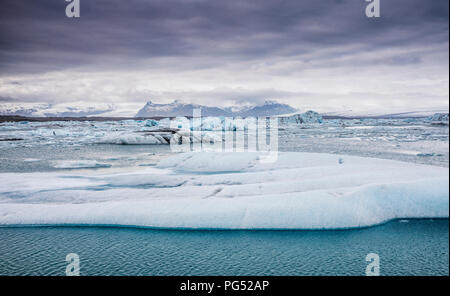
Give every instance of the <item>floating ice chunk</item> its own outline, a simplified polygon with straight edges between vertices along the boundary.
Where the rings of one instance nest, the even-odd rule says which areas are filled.
[[[447,113],[436,113],[432,116],[428,118],[432,121],[444,121],[448,122],[449,120],[449,114]]]
[[[146,145],[151,144],[149,145],[160,144],[167,144],[167,141],[152,134],[139,133],[133,132],[120,132],[118,133],[111,133],[107,135],[98,141],[98,143],[103,144],[108,144],[131,145]]]
[[[245,119],[239,117],[233,118],[232,118],[226,117],[228,118],[224,118],[224,122],[223,124],[224,128],[223,129],[227,131],[231,131],[244,130],[245,126]]]
[[[449,124],[449,114],[447,113],[437,113],[435,114],[429,118],[427,118],[431,121],[431,125],[446,126],[450,125]]]
[[[321,115],[318,113],[311,110],[301,114],[296,114],[289,117],[284,117],[280,118],[282,124],[283,123],[287,123],[304,124],[308,124],[323,123],[323,119]]]
[[[194,124],[193,128],[194,130],[213,131],[219,131],[223,130],[224,126],[224,117],[205,117],[201,119],[201,122],[200,126],[195,126]]]
[[[178,118],[171,119],[167,118],[163,119],[159,122],[159,127],[171,128],[175,128],[183,130],[200,131],[230,131],[243,130],[248,128],[249,124],[256,124],[256,118],[254,117],[243,118],[239,117],[234,118],[230,117],[204,117],[194,118],[191,120],[184,117],[176,117]]]
[[[221,142],[222,140],[222,138],[220,134],[216,133],[211,131],[212,132],[202,132],[198,134],[194,133],[193,134],[193,142],[198,143],[196,142],[209,143],[214,143]]]
[[[261,163],[259,153],[199,153],[178,154],[163,160],[155,167],[140,171],[104,175],[96,173],[92,176],[56,173],[0,174],[0,178],[7,181],[0,185],[0,224],[9,225],[123,225],[148,227],[210,229],[329,229],[350,228],[375,225],[394,219],[427,218],[449,218],[449,168],[434,167],[395,161],[340,155],[305,153],[279,153],[277,162],[271,163]]]
[[[419,153],[415,155],[418,155],[416,156],[423,157],[430,157],[435,156],[435,153]]]
[[[158,126],[159,122],[155,120],[150,119],[146,121],[145,126],[149,127]]]
[[[180,144],[195,143],[213,143],[222,141],[222,136],[214,132],[193,132],[189,130],[181,129],[171,129],[161,129],[145,130],[137,132],[116,132],[110,133],[97,141],[97,143],[102,144],[136,145],[154,145],[176,143]]]
[[[111,167],[111,165],[106,163],[100,163],[95,160],[59,160],[61,161],[56,161],[56,163],[52,166],[55,168],[66,169],[87,168],[106,168]]]
[[[26,158],[22,161],[27,162],[36,162],[41,161],[41,159],[31,158]]]
[[[171,120],[170,118],[164,118],[165,119],[161,119],[159,122],[159,126],[165,128],[170,128],[170,124]]]
[[[127,191],[111,192],[110,201],[61,204],[61,200],[57,203],[41,203],[36,204],[12,203],[2,204],[0,211],[0,224],[27,225],[37,224],[54,225],[122,225],[173,228],[214,229],[335,229],[371,226],[397,218],[448,217],[448,202],[442,196],[449,193],[441,186],[443,181],[433,182],[422,181],[418,183],[390,184],[383,186],[372,185],[337,196],[332,195],[327,191],[317,191],[236,198],[232,199],[211,197],[200,199],[195,198],[115,200],[118,195],[125,196]],[[130,190],[130,194],[143,196],[146,190]],[[433,186],[432,190],[425,190],[429,185]],[[98,197],[101,191],[96,191],[94,195]]]
[[[166,126],[170,128],[175,128],[183,130],[190,130],[191,123],[189,119],[185,117],[177,117],[175,118],[170,120],[169,125],[170,126]],[[166,120],[165,118],[164,120]]]

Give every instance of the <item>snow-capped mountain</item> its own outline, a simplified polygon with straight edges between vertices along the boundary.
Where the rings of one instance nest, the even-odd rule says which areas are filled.
[[[0,104],[0,115],[5,116],[15,115],[27,117],[32,116],[42,111],[50,108],[52,107],[48,104],[44,103],[33,104],[35,103],[25,103],[21,104],[3,103],[4,104]]]
[[[188,116],[193,116],[193,110],[201,108],[202,116],[232,116],[233,114],[229,111],[216,107],[211,107],[193,104],[186,104],[179,102],[177,100],[169,104],[156,104],[150,101],[146,103],[144,107],[137,112],[136,117],[165,117]]]
[[[281,104],[275,101],[266,101],[263,105],[252,106],[235,112],[235,115],[244,117],[257,116],[271,116],[282,115],[296,112],[296,109],[286,104]]]
[[[73,106],[69,104],[60,104],[56,105],[44,103],[23,103],[19,104],[13,103],[2,103],[0,106],[0,116],[11,116],[15,115],[29,117],[81,117],[99,115],[115,110],[115,106],[111,104],[98,105],[94,106]]]
[[[138,111],[135,117],[165,117],[188,116],[193,116],[193,110],[201,108],[201,112],[202,116],[240,116],[244,117],[255,116],[272,116],[286,114],[295,112],[297,110],[288,105],[278,103],[274,101],[266,101],[263,105],[239,107],[231,107],[223,108],[192,104],[185,104],[178,101],[175,101],[169,104],[156,104],[149,101],[143,108]]]

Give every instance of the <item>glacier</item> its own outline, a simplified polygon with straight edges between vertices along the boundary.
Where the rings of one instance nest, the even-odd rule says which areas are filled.
[[[188,229],[342,229],[372,226],[395,219],[424,218],[449,218],[449,172],[447,168],[389,160],[343,155],[297,152],[279,152],[276,163],[261,162],[262,153],[252,152],[219,153],[201,152],[177,153],[164,158],[154,167],[147,167],[141,170],[101,171],[84,172],[68,171],[25,173],[0,173],[0,225],[96,225]]]
[[[259,105],[237,106],[222,108],[213,106],[209,106],[194,104],[188,104],[176,100],[168,104],[157,104],[150,101],[146,103],[144,107],[137,112],[136,117],[171,117],[192,116],[194,109],[201,109],[203,116],[220,117],[220,116],[233,117],[237,116],[246,117],[269,116],[273,116],[292,113],[297,111],[296,109],[286,104],[282,104],[275,101],[266,100],[263,104]]]

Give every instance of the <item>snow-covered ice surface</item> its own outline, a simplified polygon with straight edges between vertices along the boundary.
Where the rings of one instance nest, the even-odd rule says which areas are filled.
[[[0,225],[118,225],[173,228],[260,229],[328,229],[370,226],[398,218],[448,217],[449,116],[439,115],[423,118],[389,119],[323,119],[311,113],[279,121],[278,140],[280,153],[275,163],[262,163],[257,153],[173,153],[168,145],[170,137],[183,140],[191,138],[196,142],[220,141],[220,131],[244,131],[253,118],[230,120],[218,117],[203,118],[200,124],[202,131],[197,138],[190,135],[189,120],[181,117],[171,123],[168,119],[94,122],[34,122],[0,123]]]
[[[326,154],[291,152],[279,153],[276,163],[261,163],[259,153],[197,153],[193,152],[174,155],[162,160],[157,166],[138,171],[108,174],[102,173],[87,174],[51,173],[3,173],[0,188],[0,224],[7,225],[113,225],[164,228],[221,229],[336,229],[371,226],[398,218],[448,218],[449,204],[449,169],[395,161]]]

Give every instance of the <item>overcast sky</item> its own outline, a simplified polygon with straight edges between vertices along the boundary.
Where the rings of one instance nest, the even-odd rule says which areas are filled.
[[[311,108],[321,111],[342,110],[390,110],[394,111],[448,109],[449,85],[449,0],[381,0],[381,18],[367,18],[365,14],[366,1],[362,0],[265,0],[81,0],[81,18],[71,20],[65,16],[65,8],[68,3],[63,0],[0,0],[0,103],[42,103],[82,105],[113,104],[122,111],[134,113],[149,100],[159,103],[166,103],[176,99],[186,102],[220,106],[239,104],[260,103],[266,100],[277,100],[302,109]]]

